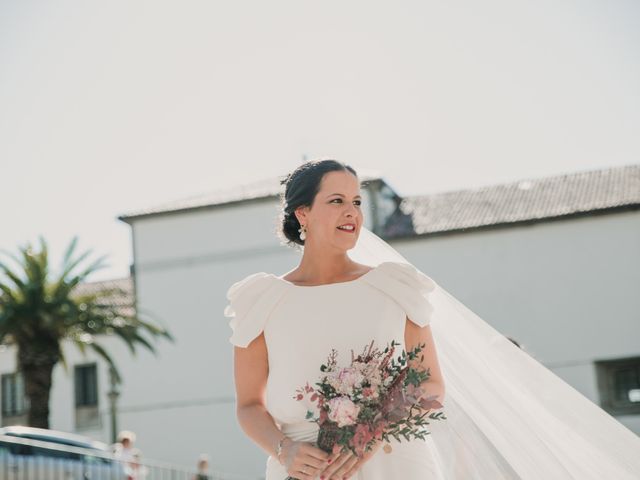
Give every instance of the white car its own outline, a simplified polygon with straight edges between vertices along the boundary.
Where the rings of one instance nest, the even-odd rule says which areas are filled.
[[[21,426],[0,427],[0,479],[5,480],[123,480],[127,478],[123,465],[115,460],[108,445],[80,435],[46,429]]]

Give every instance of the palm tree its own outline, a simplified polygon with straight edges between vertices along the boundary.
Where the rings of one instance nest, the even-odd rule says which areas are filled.
[[[20,249],[22,261],[9,252],[2,251],[14,260],[23,271],[20,275],[4,263],[0,262],[0,270],[9,280],[5,284],[0,277],[0,343],[16,345],[17,351],[17,366],[24,379],[28,408],[28,426],[48,428],[49,402],[53,368],[60,361],[67,367],[62,346],[63,341],[71,341],[84,353],[89,349],[94,351],[108,363],[118,384],[122,379],[113,359],[103,346],[97,341],[100,336],[116,336],[126,343],[132,353],[136,354],[136,346],[141,345],[155,354],[154,346],[143,334],[175,340],[167,330],[150,321],[143,320],[133,305],[119,305],[112,300],[127,294],[119,286],[98,291],[84,288],[81,282],[89,275],[105,265],[100,264],[106,256],[102,257],[77,273],[73,273],[77,267],[92,251],[88,251],[72,260],[78,237],[74,237],[63,257],[61,272],[57,278],[50,278],[46,241],[40,236],[41,250],[35,253],[30,244]]]

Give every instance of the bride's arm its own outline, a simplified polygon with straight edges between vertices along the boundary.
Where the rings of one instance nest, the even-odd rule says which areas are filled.
[[[236,392],[236,414],[240,425],[244,432],[270,455],[276,458],[276,451],[279,441],[285,436],[277,426],[273,418],[266,409],[265,402],[266,385],[268,373],[268,361],[266,344],[262,333],[245,348],[234,346],[234,376]]]
[[[422,366],[425,370],[429,367],[430,376],[428,380],[421,385],[427,396],[436,395],[439,402],[444,405],[445,386],[439,363],[436,349],[430,325],[426,325],[422,327],[413,322],[407,317],[405,331],[405,350],[410,351],[420,344],[426,344],[421,352],[424,355],[424,359],[421,363],[419,357],[409,362],[412,366]]]
[[[266,408],[266,385],[269,371],[267,349],[263,333],[262,333],[245,348],[234,346],[234,376],[236,391],[236,414],[240,425],[244,432],[256,443],[283,465],[289,473],[302,480],[315,478],[316,473],[322,470],[329,455],[309,442],[299,442],[291,439],[283,434]],[[283,439],[281,457],[277,457],[277,444]],[[304,474],[302,470],[309,473]]]

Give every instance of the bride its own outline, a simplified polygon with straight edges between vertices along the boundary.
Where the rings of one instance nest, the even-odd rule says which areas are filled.
[[[266,465],[266,480],[283,480],[289,476],[300,479],[418,480],[425,479],[635,479],[640,478],[640,438],[496,331],[376,235],[365,228],[359,179],[354,168],[333,159],[304,163],[285,177],[280,234],[288,244],[304,248],[298,267],[282,275],[256,271],[232,284],[228,290],[225,312],[233,333],[229,341],[234,345],[234,374],[238,422],[248,437],[269,454]],[[382,448],[379,443],[361,459],[350,453],[329,454],[314,446],[319,426],[305,418],[307,408],[295,399],[295,390],[306,382],[313,385],[331,349],[335,349],[343,362],[373,340],[380,347],[396,340],[399,349],[409,350],[418,344],[426,344],[422,364],[432,373],[424,388],[442,402],[446,419],[429,423],[426,439],[390,441],[390,448]]]

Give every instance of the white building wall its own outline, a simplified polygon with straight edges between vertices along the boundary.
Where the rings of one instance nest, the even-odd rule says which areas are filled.
[[[393,245],[421,269],[499,331],[516,339],[529,353],[594,402],[599,402],[593,361],[640,355],[640,211],[636,210],[532,224],[508,228],[493,229],[405,242]],[[616,417],[625,425],[640,434],[640,415]]]

